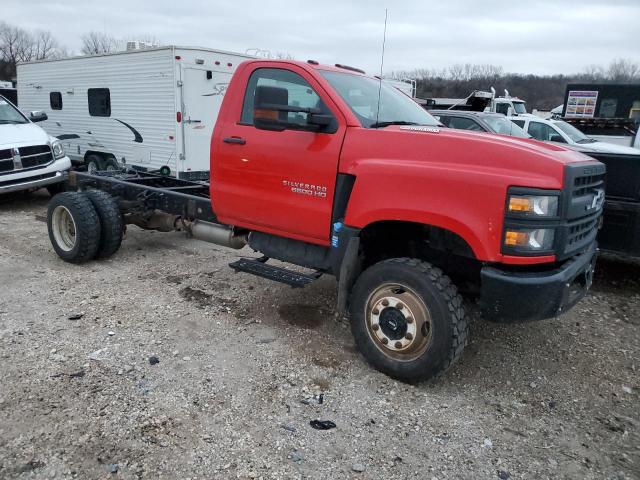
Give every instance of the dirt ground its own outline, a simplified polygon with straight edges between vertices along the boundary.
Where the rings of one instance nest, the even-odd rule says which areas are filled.
[[[35,218],[46,210],[48,195],[43,191],[0,201],[0,478],[157,479],[453,479],[640,479],[640,265],[602,257],[592,293],[572,311],[555,320],[505,326],[480,320],[472,302],[467,306],[472,317],[471,340],[460,362],[439,381],[415,386],[398,383],[371,369],[355,350],[347,322],[334,314],[336,284],[333,278],[323,278],[301,291],[230,270],[227,263],[251,251],[232,251],[174,235],[129,229],[121,250],[110,260],[76,266],[64,263],[53,254],[44,223]],[[337,428],[323,432],[309,427],[313,419],[332,420]],[[323,404],[313,401],[323,392]]]

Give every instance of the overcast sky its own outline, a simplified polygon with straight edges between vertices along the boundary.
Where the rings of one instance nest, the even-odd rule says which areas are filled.
[[[508,72],[547,74],[580,72],[589,64],[607,65],[614,58],[626,58],[640,62],[640,0],[465,0],[347,1],[343,0],[303,1],[234,0],[230,1],[152,0],[2,0],[1,19],[24,28],[50,30],[59,41],[73,51],[79,51],[81,34],[91,30],[104,31],[120,39],[135,39],[144,34],[156,37],[164,44],[202,46],[240,52],[255,48],[287,53],[300,60],[312,58],[324,63],[342,63],[360,67],[371,73],[379,72],[385,8],[389,9],[385,63],[385,72],[423,68],[444,68],[456,63],[488,63],[501,66]]]

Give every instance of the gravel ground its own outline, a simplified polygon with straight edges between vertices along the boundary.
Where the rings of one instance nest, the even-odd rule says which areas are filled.
[[[318,479],[557,479],[640,479],[640,382],[638,378],[640,342],[640,264],[602,258],[591,295],[561,319],[516,325],[499,325],[480,320],[471,303],[471,340],[460,362],[439,381],[415,386],[401,384],[371,369],[355,351],[347,322],[335,316],[335,280],[324,277],[302,291],[229,270],[228,265],[239,253],[170,234],[147,232],[131,227],[120,251],[110,260],[74,266],[57,259],[49,243],[45,224],[35,218],[46,210],[46,192],[2,199],[0,214],[0,478],[163,479],[297,478]],[[332,420],[338,427],[323,432],[309,427],[311,419]]]

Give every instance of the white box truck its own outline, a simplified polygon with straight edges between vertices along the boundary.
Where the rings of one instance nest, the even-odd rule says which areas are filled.
[[[205,48],[166,46],[107,54],[23,63],[17,66],[18,92],[22,109],[29,111],[44,111],[49,118],[40,125],[51,135],[61,140],[73,163],[86,165],[89,171],[110,170],[125,167],[151,172],[156,172],[190,180],[209,180],[209,151],[212,132],[226,88],[238,64],[251,56]]]

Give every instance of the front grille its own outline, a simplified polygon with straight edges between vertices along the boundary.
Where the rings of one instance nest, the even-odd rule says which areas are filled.
[[[597,234],[604,201],[605,175],[605,168],[603,164],[595,163],[591,164],[574,164],[566,166],[566,183],[567,193],[564,206],[564,216],[566,223],[560,228],[562,244],[558,246],[559,257],[568,257],[577,253],[590,245],[595,239]]]
[[[604,174],[590,175],[574,178],[574,187],[572,193],[572,197],[578,197],[586,195],[604,187]]]
[[[53,161],[53,157],[51,149],[48,145],[38,145],[34,146],[19,147],[20,161],[21,167],[16,168],[16,162],[14,162],[13,149],[8,149],[0,150],[0,175],[37,168],[48,165]]]
[[[569,224],[568,229],[566,243],[568,249],[571,249],[580,244],[586,239],[588,239],[597,230],[600,212],[597,213],[575,223]]]
[[[20,147],[19,149],[21,157],[21,161],[24,169],[28,168],[32,168],[45,165],[49,163],[53,160],[51,149],[48,145],[41,145],[35,146]]]

